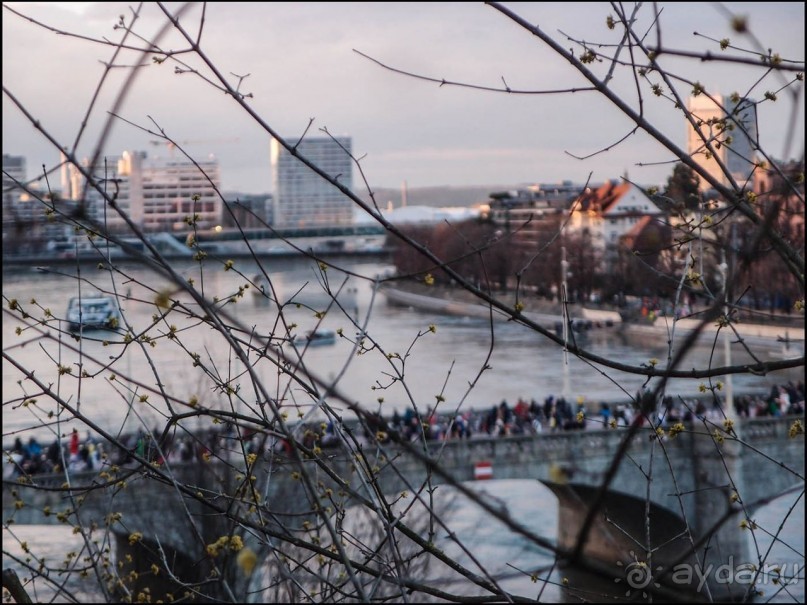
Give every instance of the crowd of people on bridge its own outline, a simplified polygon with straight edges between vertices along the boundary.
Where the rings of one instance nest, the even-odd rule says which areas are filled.
[[[740,417],[750,417],[771,416],[775,417],[788,416],[799,416],[805,414],[805,393],[803,381],[795,382],[791,381],[783,385],[773,385],[767,397],[756,395],[743,395],[735,399],[735,409]]]
[[[469,411],[456,415],[440,413],[431,408],[422,419],[410,408],[401,416],[396,410],[390,421],[390,426],[401,433],[405,440],[439,440],[476,437],[501,437],[563,431],[629,426],[635,418],[635,407],[630,403],[613,404],[600,401],[595,412],[582,396],[574,404],[561,397],[550,395],[541,403],[520,398],[511,407],[505,399],[485,412]],[[774,385],[768,395],[741,395],[734,398],[735,411],[738,417],[785,416],[802,416],[805,409],[804,383],[791,381],[782,385]],[[680,422],[689,423],[700,417],[722,423],[723,415],[721,399],[714,399],[710,406],[699,398],[686,401],[666,396],[659,407],[658,421],[664,427]]]
[[[11,449],[4,448],[5,460],[3,475],[4,479],[21,474],[29,475],[56,472],[66,462],[70,471],[79,471],[100,467],[104,449],[103,442],[97,439],[88,431],[85,440],[81,440],[77,429],[74,428],[66,442],[55,438],[45,449],[35,437],[30,437],[27,444],[23,444],[22,439],[17,436]]]
[[[391,428],[397,431],[407,440],[438,440],[479,437],[501,437],[542,432],[545,428],[549,430],[580,430],[586,427],[585,413],[581,419],[578,414],[585,409],[583,401],[571,405],[564,397],[556,398],[550,394],[541,405],[533,398],[529,403],[521,397],[512,406],[505,400],[491,406],[487,411],[469,410],[460,414],[444,414],[431,407],[421,418],[413,408],[407,408],[403,415],[395,412],[389,422]]]
[[[172,464],[209,460],[229,452],[262,454],[269,450],[290,452],[291,447],[287,441],[254,429],[241,429],[225,422],[221,427],[200,431],[161,435],[157,430],[120,435],[116,445],[87,433],[83,441],[75,427],[66,439],[55,439],[45,448],[32,436],[25,445],[19,436],[11,447],[4,447],[3,479],[12,479],[16,476],[58,472],[66,466],[71,471],[101,470],[103,465],[128,466],[140,459],[161,464],[167,461]],[[531,435],[546,432],[568,431],[627,426],[637,419],[631,403],[589,405],[581,396],[573,405],[564,398],[549,395],[540,403],[519,398],[512,407],[505,399],[486,410],[467,410],[461,413],[446,413],[430,407],[421,415],[412,407],[366,427],[353,435],[365,442],[374,440],[389,441],[391,430],[407,441],[434,441]],[[801,416],[805,413],[804,381],[791,382],[773,386],[768,394],[742,395],[733,397],[736,415],[743,418]],[[689,423],[701,418],[720,423],[723,419],[722,401],[715,398],[711,404],[699,399],[684,401],[668,396],[660,403],[657,421],[663,426],[670,426],[678,422]],[[294,436],[305,446],[327,448],[340,444],[333,422],[304,423]]]

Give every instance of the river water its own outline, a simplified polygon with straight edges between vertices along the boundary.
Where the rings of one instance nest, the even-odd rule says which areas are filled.
[[[357,288],[358,312],[330,311],[321,322],[323,327],[341,329],[344,335],[332,346],[311,347],[304,358],[312,374],[333,385],[351,401],[391,414],[415,403],[424,409],[443,397],[440,409],[487,409],[505,399],[511,406],[520,397],[542,401],[549,395],[561,395],[567,388],[567,399],[585,398],[590,402],[626,400],[644,384],[644,377],[597,368],[570,356],[566,362],[554,344],[514,323],[498,322],[494,330],[483,320],[431,314],[387,305],[382,293],[374,296],[371,281],[351,278],[348,286]],[[138,266],[123,266],[126,279],[84,264],[81,271],[83,294],[98,288],[130,295],[120,303],[126,321],[136,335],[147,330],[155,345],[123,347],[121,336],[95,330],[78,344],[66,337],[43,340],[31,329],[15,334],[21,324],[6,312],[3,321],[4,351],[22,366],[36,369],[36,376],[56,388],[108,431],[136,430],[142,421],[152,426],[166,411],[152,392],[138,419],[132,415],[119,381],[107,380],[114,373],[153,389],[159,381],[168,392],[186,400],[195,395],[201,404],[213,407],[220,405],[210,382],[189,355],[198,354],[203,365],[219,367],[224,377],[244,388],[246,402],[255,396],[246,378],[235,379],[244,369],[220,337],[206,326],[182,331],[196,324],[174,313],[153,327],[158,292],[172,289],[165,280]],[[78,294],[74,266],[43,273],[32,270],[3,274],[4,299],[16,299],[33,318],[44,318],[46,308],[56,317],[63,317],[70,297]],[[288,306],[285,314],[299,338],[320,323],[314,312],[326,310],[326,300],[317,281],[323,279],[312,264],[283,259],[270,266],[272,282],[282,301],[292,298],[311,304],[312,308]],[[591,333],[591,352],[627,363],[642,364],[656,358],[662,366],[667,356],[664,338],[655,345],[633,346],[605,329]],[[192,278],[209,298],[228,299],[247,281],[234,270],[201,271],[191,262],[181,262],[175,268],[184,278]],[[251,287],[238,303],[227,307],[242,324],[259,335],[282,334],[274,306],[256,304]],[[40,416],[54,410],[28,407],[4,414],[4,435],[22,431],[49,438]],[[276,369],[268,363],[255,363],[255,371],[270,390],[307,412],[312,402],[278,378]],[[734,390],[767,392],[788,377],[773,375],[734,377]],[[4,402],[30,395],[31,385],[18,385],[22,373],[3,361]],[[713,360],[710,346],[701,346],[684,362],[684,368],[723,364],[720,346]],[[698,394],[701,381],[672,381],[667,393],[687,398]],[[348,269],[370,278],[391,268],[376,264],[352,264]],[[366,345],[375,349],[357,356],[353,343],[359,330],[367,332]],[[341,283],[342,275],[331,269],[326,273],[334,291]],[[253,263],[243,263],[242,274],[250,279],[258,272]],[[164,337],[170,325],[176,325],[180,337],[171,342]],[[93,377],[77,383],[78,363]],[[188,294],[175,297],[195,308]],[[81,347],[80,353],[68,350],[62,343]],[[59,374],[59,368],[70,368],[72,375]],[[397,371],[403,380],[391,380]],[[104,372],[100,364],[111,364]]]
[[[308,262],[285,260],[266,263],[281,302],[295,297],[314,308],[289,306],[286,317],[299,337],[318,325],[339,330],[348,338],[338,338],[335,345],[309,348],[303,363],[325,383],[333,384],[347,399],[388,414],[403,410],[414,400],[422,411],[442,398],[441,410],[487,409],[505,399],[512,405],[520,397],[542,401],[548,396],[564,394],[591,402],[625,400],[643,386],[643,378],[594,367],[570,357],[567,365],[556,346],[514,324],[498,322],[492,327],[482,320],[437,315],[386,305],[382,294],[374,294],[371,278],[391,269],[375,263],[352,263],[344,268],[367,279],[350,278],[346,286],[357,288],[357,310],[329,311],[322,320],[314,312],[325,310],[326,300],[319,285],[326,277],[334,290],[348,274],[329,269],[324,273]],[[195,323],[174,313],[153,328],[158,293],[172,290],[170,283],[137,265],[123,265],[125,277],[82,264],[79,283],[75,267],[3,272],[4,309],[13,298],[34,318],[63,317],[69,297],[75,295],[80,282],[84,294],[95,289],[114,290],[128,297],[120,302],[125,322],[137,334],[147,330],[153,339],[175,325],[181,338],[124,348],[120,336],[94,331],[79,343],[54,332],[58,320],[50,320],[51,339],[43,339],[6,312],[3,318],[3,351],[23,367],[35,369],[35,375],[112,434],[154,427],[164,421],[166,409],[153,390],[159,382],[167,392],[185,401],[194,396],[210,408],[225,404],[188,353],[197,353],[202,364],[218,368],[223,378],[239,389],[244,412],[255,396],[243,374],[244,368],[214,331]],[[551,561],[544,552],[491,521],[478,508],[459,499],[451,504],[452,527],[508,588],[525,596],[537,597],[541,585],[530,582],[529,573]],[[36,405],[21,406],[21,402],[37,395],[37,391],[10,362],[3,360],[3,442],[34,435],[45,443],[73,428],[69,418],[41,397]],[[494,494],[519,521],[543,537],[555,539],[558,506],[553,495],[536,481],[492,481],[470,484]],[[226,300],[259,271],[252,262],[242,261],[232,270],[201,271],[193,262],[178,262],[174,268],[186,279],[192,278],[208,297]],[[76,545],[75,537],[65,527],[18,527],[3,532],[4,553],[20,553],[19,540],[44,549],[54,561]],[[593,352],[631,364],[666,359],[665,342],[637,347],[606,331],[593,335],[588,345]],[[258,304],[250,288],[238,302],[227,307],[243,326],[261,336],[281,335],[279,317],[272,305]],[[804,513],[802,497],[787,522],[788,546],[778,544],[770,560],[802,565],[801,580],[789,590],[804,601]],[[269,363],[255,362],[254,370],[271,393],[284,400],[290,409],[306,413],[312,408],[312,398],[286,381]],[[791,494],[758,511],[758,525],[775,530],[796,498]],[[788,376],[733,378],[735,392],[766,392]],[[699,381],[673,381],[667,392],[689,398],[699,393]],[[705,366],[713,352],[700,346],[686,362],[685,367]],[[71,586],[85,603],[100,598],[74,577]],[[560,601],[571,597],[555,585],[548,585],[541,600]],[[365,333],[366,350],[359,355],[353,345],[357,332]],[[791,594],[778,592],[773,601],[788,602]],[[193,307],[188,295],[171,295]],[[40,582],[37,588],[45,598],[49,590]],[[129,405],[147,393],[144,405]],[[88,376],[79,381],[79,363]],[[80,352],[69,350],[64,344],[80,347]],[[778,590],[771,585],[768,597]],[[444,537],[445,549],[453,548]]]

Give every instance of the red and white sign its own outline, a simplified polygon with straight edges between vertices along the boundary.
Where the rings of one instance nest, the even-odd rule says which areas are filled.
[[[483,461],[475,464],[474,469],[474,478],[477,480],[485,480],[493,478],[493,474],[492,463],[488,461]]]

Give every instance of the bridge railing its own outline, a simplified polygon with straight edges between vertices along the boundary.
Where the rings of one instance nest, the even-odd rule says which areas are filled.
[[[454,459],[465,460],[470,464],[477,459],[509,451],[514,453],[525,451],[535,454],[543,453],[555,457],[572,449],[576,452],[583,451],[600,452],[605,455],[620,443],[624,435],[624,428],[605,428],[502,436],[477,435],[472,438],[460,438],[411,443],[415,447],[424,447],[431,458],[445,461]],[[796,417],[770,417],[744,418],[738,423],[740,440],[754,442],[789,439],[789,433]],[[58,473],[46,473],[26,476],[20,481],[14,478],[4,480],[4,485],[24,483],[47,489],[64,488],[68,479],[63,471]],[[79,489],[91,486],[100,473],[110,470],[114,465],[106,463],[99,469],[68,472],[72,488]],[[177,470],[197,467],[202,464],[211,464],[215,466],[226,466],[225,462],[173,461],[169,467]],[[649,430],[640,430],[634,437],[634,446],[647,442]],[[141,465],[131,463],[118,467],[121,472],[136,470]],[[239,457],[233,456],[232,465],[235,470],[243,470],[238,463]],[[401,449],[389,442],[383,446],[397,451]],[[265,457],[273,452],[264,452]]]

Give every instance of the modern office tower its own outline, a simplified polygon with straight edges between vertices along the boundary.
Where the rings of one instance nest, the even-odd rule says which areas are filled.
[[[221,223],[223,205],[220,195],[220,172],[218,160],[213,158],[191,162],[187,160],[149,158],[144,151],[126,151],[118,158],[108,158],[100,163],[93,172],[105,194],[115,202],[115,208],[110,207],[97,189],[89,188],[86,197],[88,212],[91,217],[105,225],[109,231],[126,231],[126,223],[120,213],[125,213],[132,222],[146,232],[169,231],[184,231],[190,228],[186,218],[196,215],[196,228],[210,230]],[[84,183],[82,178],[70,178],[74,198],[81,196]],[[73,170],[71,176],[75,177],[77,171]]]
[[[719,163],[723,164],[739,186],[752,188],[752,184],[758,139],[756,105],[753,100],[742,98],[732,98],[715,95],[711,98],[704,95],[699,95],[689,98],[688,108],[700,128],[701,134],[689,125],[688,130],[688,153],[707,170],[712,177],[722,184],[727,185],[729,181]],[[700,179],[700,190],[712,188],[710,182]],[[706,148],[704,138],[711,143],[712,151]]]
[[[334,186],[293,156],[273,138],[271,144],[271,161],[274,198],[275,226],[282,228],[313,228],[352,225],[354,220],[354,203]],[[338,182],[352,189],[352,148],[351,137],[338,137],[316,137],[306,138],[296,146],[299,154],[314,164],[331,177],[338,177]]]

